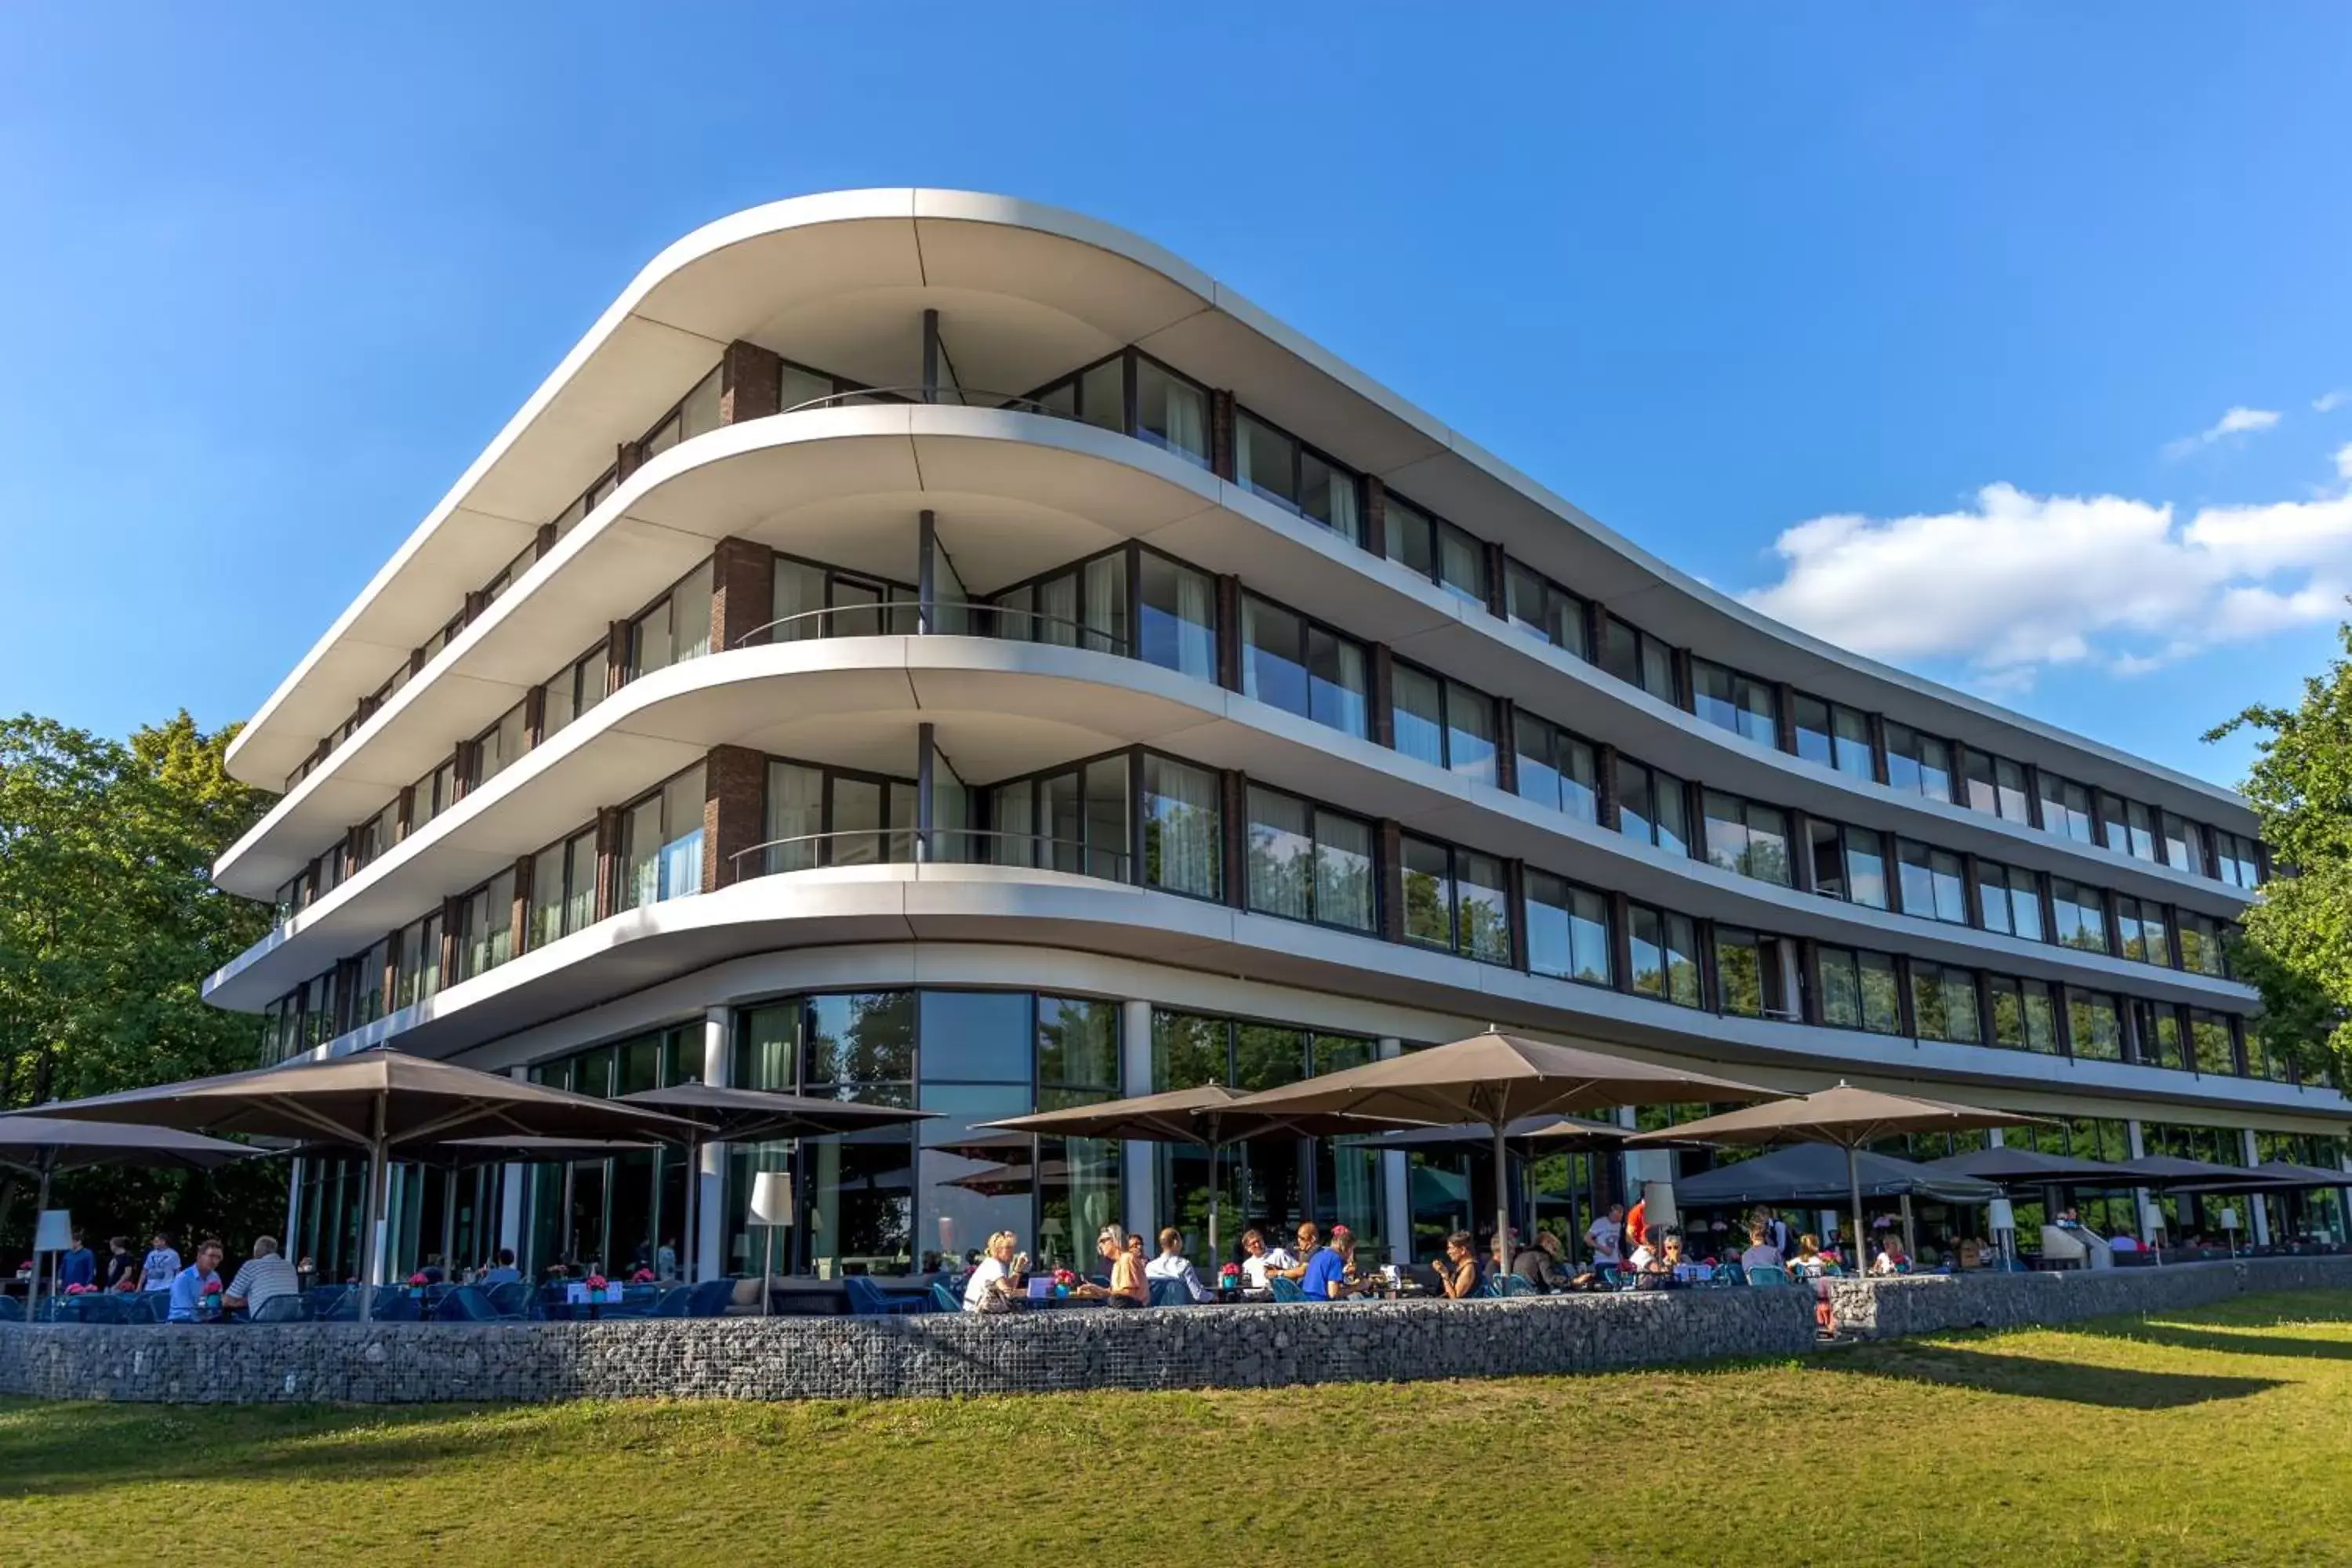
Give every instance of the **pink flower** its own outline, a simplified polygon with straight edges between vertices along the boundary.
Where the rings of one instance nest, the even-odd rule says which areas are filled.
[[[584,1281],[585,1287],[592,1291],[603,1291],[608,1289],[608,1280],[601,1274],[591,1274]]]
[[[414,1288],[423,1289],[430,1283],[425,1272],[420,1271],[412,1275],[407,1283]]]

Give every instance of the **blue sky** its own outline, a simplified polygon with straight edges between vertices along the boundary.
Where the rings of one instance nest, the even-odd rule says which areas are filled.
[[[187,706],[208,726],[247,715],[639,266],[688,228],[746,205],[821,188],[913,183],[1003,191],[1091,212],[1171,247],[1670,561],[1819,629],[2160,761],[2232,782],[2248,753],[2196,736],[2249,700],[2287,700],[2329,655],[2352,563],[2352,220],[2340,161],[2350,9],[2297,3],[2241,8],[1956,6],[1467,15],[1432,6],[630,8],[565,6],[8,7],[0,37],[0,704],[115,732]]]

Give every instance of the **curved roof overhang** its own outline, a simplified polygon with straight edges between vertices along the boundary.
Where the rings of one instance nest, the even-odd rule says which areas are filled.
[[[1211,384],[1238,388],[1247,405],[1667,638],[1732,664],[2000,752],[2030,736],[2032,755],[2080,779],[2251,829],[2252,816],[2236,795],[1838,648],[1773,622],[1656,558],[1160,247],[1089,218],[1009,197],[895,187],[770,203],[709,224],[665,250],[630,284],[268,699],[229,751],[236,776],[271,789],[474,590],[713,363],[728,341],[744,338],[874,383],[907,383],[919,310],[939,308],[951,337],[1017,391],[1132,342]]]

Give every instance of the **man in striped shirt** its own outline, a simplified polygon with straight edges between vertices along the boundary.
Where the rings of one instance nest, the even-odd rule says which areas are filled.
[[[255,1240],[251,1258],[239,1269],[225,1293],[224,1305],[230,1310],[244,1310],[248,1316],[264,1304],[277,1297],[299,1295],[300,1286],[297,1271],[279,1253],[276,1239],[264,1236]]]

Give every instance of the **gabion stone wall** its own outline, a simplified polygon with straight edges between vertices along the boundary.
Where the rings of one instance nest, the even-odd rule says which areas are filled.
[[[189,1403],[530,1401],[586,1397],[849,1398],[1030,1393],[1105,1388],[1193,1389],[1569,1373],[1706,1359],[1796,1354],[1814,1339],[1808,1293],[1709,1290],[1496,1300],[1070,1310],[986,1317],[943,1313],[884,1319],[796,1318],[461,1325],[355,1324],[79,1326],[0,1324],[0,1391],[44,1397]]]
[[[2171,1311],[2208,1305],[2242,1292],[2321,1288],[2352,1289],[2352,1256],[2270,1258],[2111,1270],[1905,1277],[1877,1280],[1847,1279],[1830,1282],[1841,1333],[1871,1338],[1892,1338],[1972,1328],[2004,1328],[2065,1323],[2096,1316]]]

